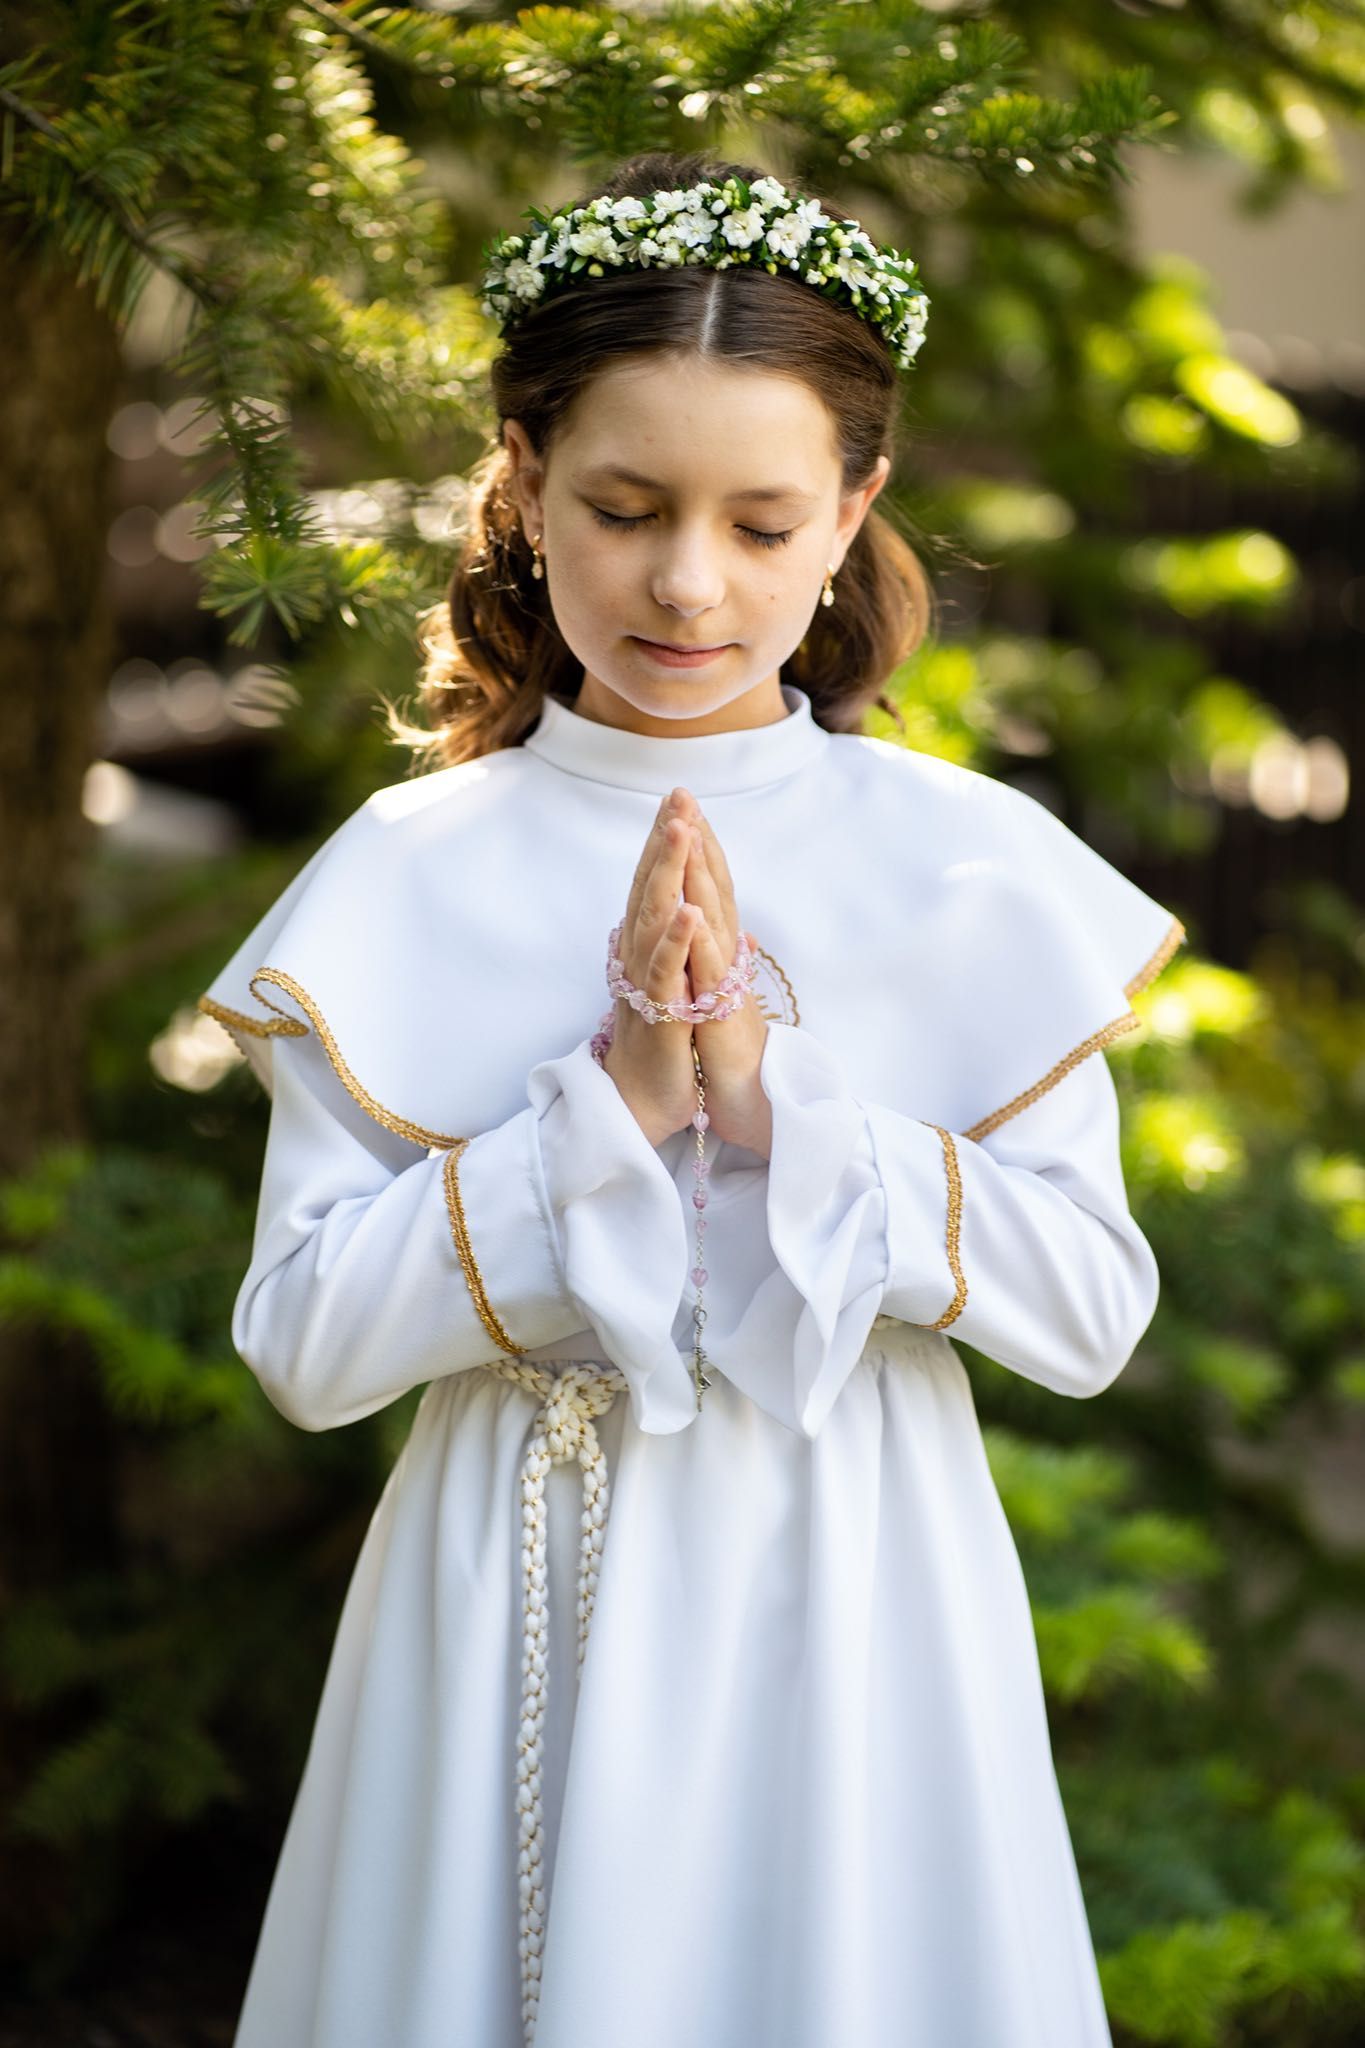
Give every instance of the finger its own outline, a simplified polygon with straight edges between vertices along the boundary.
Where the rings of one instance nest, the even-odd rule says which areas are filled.
[[[674,917],[682,887],[689,841],[687,828],[680,820],[670,818],[666,821],[663,847],[646,881],[635,924],[635,944],[642,955],[649,954]]]
[[[679,991],[679,982],[700,916],[697,907],[683,903],[670,918],[653,946],[643,984],[645,993],[658,1002],[670,1001]]]
[[[716,988],[729,964],[714,934],[700,916],[692,930],[690,942],[689,967],[693,983],[694,995],[706,993]]]
[[[663,802],[637,868],[634,912],[637,917],[660,867],[671,862],[678,835],[673,829],[675,820],[683,819],[681,842],[685,850],[687,843],[687,825],[686,806],[695,802],[685,790],[679,800],[671,794]],[[673,887],[676,894],[680,882]]]
[[[629,902],[622,931],[622,955],[632,979],[640,979],[634,968],[644,969],[660,931],[670,919],[681,889],[687,841],[687,831],[665,809],[660,815],[642,858],[633,891],[633,909]]]
[[[722,954],[713,937],[704,926],[699,926],[693,935],[688,967],[693,998],[709,993],[717,989],[730,963]],[[694,1023],[694,1032],[702,1034],[709,1040],[711,1031],[720,1029],[725,1020],[706,1017]],[[741,1009],[750,999],[746,990],[741,997]]]
[[[721,845],[704,813],[698,808],[694,819],[702,832],[711,868],[723,893],[728,890],[733,898],[733,883],[729,865]]]
[[[718,948],[734,950],[730,924],[718,889],[707,859],[703,840],[694,825],[691,829],[691,840],[683,886],[686,897],[700,907]]]
[[[703,819],[698,819],[697,828],[701,835],[707,869],[716,893],[716,901],[725,943],[732,952],[740,920],[728,866],[718,840]]]
[[[632,881],[623,920],[623,940],[627,940],[634,929],[645,887],[651,872],[666,844],[666,827],[671,813],[670,798],[666,796],[660,804],[642,849]]]

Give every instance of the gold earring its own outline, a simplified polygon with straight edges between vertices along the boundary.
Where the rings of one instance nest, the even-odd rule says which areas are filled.
[[[531,543],[533,558],[532,577],[540,581],[544,576],[544,562],[537,543],[544,537],[539,534]]]
[[[828,565],[821,596],[821,603],[825,606],[832,606],[835,600],[833,586],[833,564]]]

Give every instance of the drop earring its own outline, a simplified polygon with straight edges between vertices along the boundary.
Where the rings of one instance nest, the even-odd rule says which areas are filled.
[[[835,600],[833,586],[833,564],[828,564],[821,596],[821,603],[825,606],[832,606]]]
[[[538,580],[542,580],[544,576],[544,562],[538,543],[543,536],[538,535],[531,543],[533,556],[532,577]]]

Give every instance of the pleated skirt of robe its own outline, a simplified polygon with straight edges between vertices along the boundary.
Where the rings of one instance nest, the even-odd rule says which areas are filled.
[[[542,1768],[547,1905],[534,2048],[1112,2048],[1053,1759],[1026,1586],[989,1467],[965,1367],[944,1333],[879,1324],[817,1438],[799,1437],[716,1374],[696,1423],[665,1437],[640,1433],[621,1393],[595,1424],[610,1476],[609,1510],[588,1644],[578,1673],[576,1603],[583,1476],[572,1460],[547,1473],[549,1681]],[[538,1402],[524,1390],[478,1367],[431,1383],[375,1510],[349,1584],[299,1785],[266,1907],[233,2048],[524,2048],[515,1791],[522,1686],[521,1469]],[[590,1360],[591,1339],[564,1352]]]

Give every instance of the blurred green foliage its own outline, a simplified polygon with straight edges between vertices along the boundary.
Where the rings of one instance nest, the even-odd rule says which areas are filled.
[[[1301,600],[1295,561],[1270,529],[1153,533],[1141,520],[1143,477],[1186,469],[1283,494],[1349,483],[1349,454],[1231,354],[1191,264],[1133,257],[1122,190],[1148,144],[1235,158],[1250,208],[1338,179],[1320,109],[1358,118],[1365,92],[1361,11],[1332,5],[1201,7],[994,4],[966,14],[890,0],[620,9],[541,6],[484,18],[368,5],[148,0],[73,13],[68,39],[0,64],[0,201],[126,320],[153,274],[172,280],[183,331],[160,375],[212,424],[191,481],[217,546],[203,568],[205,604],[289,681],[291,710],[271,767],[299,837],[226,865],[150,871],[103,854],[89,878],[91,1148],[43,1159],[0,1207],[0,1316],[82,1335],[117,1425],[123,1555],[106,1572],[10,1606],[0,1632],[2,1698],[53,1731],[6,1824],[69,1858],[78,1908],[33,1977],[54,1982],[77,1966],[159,1833],[250,1804],[272,1837],[292,1796],[343,1591],[375,1499],[409,1428],[418,1390],[360,1426],[313,1436],[288,1426],[229,1352],[231,1299],[246,1262],[266,1105],[240,1067],[200,1094],[163,1081],[148,1056],[323,833],[398,767],[375,708],[413,685],[413,611],[441,594],[446,553],[399,487],[364,533],[320,511],[304,451],[340,447],[341,481],[375,490],[458,475],[486,442],[483,378],[495,339],[478,310],[477,249],[525,203],[563,200],[612,157],[648,147],[713,147],[838,194],[874,234],[915,254],[934,302],[929,339],[906,389],[904,459],[884,498],[939,575],[989,571],[992,603],[946,628],[891,680],[914,746],[997,773],[1029,756],[1136,847],[1198,853],[1221,830],[1210,767],[1250,760],[1281,720],[1207,653],[1199,630],[1230,616],[1272,629]],[[1323,1499],[1326,1450],[1360,1432],[1365,1396],[1365,960],[1359,908],[1323,890],[1302,897],[1295,934],[1240,974],[1186,953],[1137,1001],[1146,1028],[1113,1048],[1131,1204],[1161,1263],[1162,1301],[1136,1357],[1099,1405],[1061,1401],[965,1349],[995,1474],[1030,1583],[1059,1769],[1118,2041],[1307,2048],[1364,2026],[1362,1683],[1341,1645],[1360,1622],[1362,1563]]]

